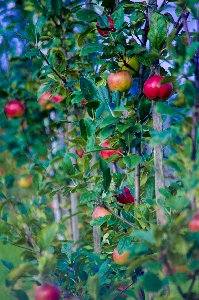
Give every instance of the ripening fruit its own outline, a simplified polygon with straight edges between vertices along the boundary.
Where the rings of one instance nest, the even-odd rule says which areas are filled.
[[[100,26],[98,22],[97,21],[96,27],[98,32],[101,36],[105,36],[110,34],[110,32],[115,32],[116,30],[114,27],[114,22],[112,18],[108,17],[107,16],[109,24],[109,28],[104,29],[106,28],[100,29],[99,25]]]
[[[85,105],[88,101],[85,99],[84,98],[81,102],[80,101],[81,105]]]
[[[50,92],[46,92],[42,94],[38,101],[41,106],[43,110],[49,110],[53,108],[53,100],[52,96]]]
[[[192,219],[189,223],[188,225],[189,229],[191,232],[195,232],[199,231],[199,213],[198,213],[194,215],[193,215]]]
[[[32,187],[32,177],[30,174],[29,176],[23,177],[21,177],[18,181],[18,186],[22,188],[28,188]]]
[[[85,150],[83,150],[80,152],[76,149],[75,153],[81,158],[82,158],[85,153]]]
[[[60,95],[58,94],[53,97],[53,102],[58,103],[62,101],[63,100],[65,99]]]
[[[131,66],[134,70],[132,70],[126,66],[125,65],[123,61],[119,62],[118,65],[123,69],[121,70],[125,70],[129,72],[132,76],[133,77],[138,77],[138,75],[140,64],[138,60],[135,56],[134,56],[130,58],[126,57],[125,60],[127,64]]]
[[[5,107],[5,113],[6,115],[9,119],[14,118],[18,118],[24,115],[25,109],[25,105],[17,100],[13,100],[9,102],[8,102]]]
[[[170,260],[168,260],[168,263],[170,267],[172,273],[174,274],[178,272],[185,273],[189,270],[187,268],[186,265],[182,265],[178,266],[172,264],[174,263]],[[163,270],[163,272],[166,276],[171,275],[170,271],[167,266],[164,265]]]
[[[116,149],[118,150],[102,150],[100,151],[100,155],[103,159],[107,159],[114,155],[117,155],[116,159],[114,160],[116,160],[120,157],[121,157],[123,152],[121,148]],[[103,147],[112,148],[109,141],[106,141],[102,143],[101,146]]]
[[[127,91],[131,88],[132,84],[133,81],[132,76],[128,71],[120,71],[118,72],[109,74],[107,82],[108,84],[108,86],[111,91],[118,90],[121,92]]]
[[[123,193],[122,193],[118,195],[117,194],[117,199],[120,203],[125,204],[127,204],[134,203],[134,199],[135,200],[130,191],[130,189],[125,187],[123,191]]]
[[[155,75],[146,80],[145,84],[144,85],[144,90],[143,90],[146,97],[151,100],[164,100],[168,99],[171,95],[172,93],[173,87],[172,83],[160,84],[161,80],[165,78],[164,77],[159,75]]]
[[[93,212],[93,213],[92,217],[95,218],[103,217],[107,215],[108,215],[112,214],[103,207],[99,206],[97,206]]]
[[[60,290],[58,287],[50,285],[46,285],[39,287],[36,291],[35,296],[35,300],[60,300],[61,295]]]
[[[115,248],[113,252],[113,256],[112,254],[113,260],[114,262],[119,265],[126,265],[128,263],[130,254],[130,251],[126,250],[121,254],[119,254],[117,248]]]
[[[119,291],[123,291],[127,289],[127,287],[125,286],[119,286],[118,289]],[[125,298],[126,300],[127,296],[123,294],[122,294],[121,294],[118,296]]]

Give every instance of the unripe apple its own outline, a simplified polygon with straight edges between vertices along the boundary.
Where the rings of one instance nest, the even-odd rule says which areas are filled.
[[[25,111],[25,105],[20,102],[17,100],[13,100],[9,102],[8,102],[5,107],[5,113],[6,115],[9,119],[14,118],[18,118],[22,116],[23,116],[23,115]]]
[[[76,149],[75,153],[81,158],[82,158],[85,153],[85,150],[83,150],[80,152]]]
[[[120,203],[125,204],[133,203],[134,201],[135,200],[130,191],[130,189],[125,187],[123,191],[123,193],[122,193],[118,195],[117,194],[117,199]]]
[[[92,216],[95,220],[95,218],[103,217],[107,215],[108,215],[112,214],[103,207],[99,206],[97,206],[93,212]]]
[[[126,265],[128,262],[129,261],[130,251],[126,250],[121,254],[119,254],[117,248],[115,248],[113,252],[113,260],[116,264],[121,265]]]
[[[189,229],[191,232],[195,232],[199,231],[199,213],[198,213],[194,215],[193,215],[192,219],[189,223],[188,225]]]
[[[112,91],[118,90],[121,92],[127,91],[131,88],[132,84],[133,81],[132,76],[128,71],[120,71],[118,72],[109,74],[107,82],[108,84],[109,89]]]
[[[100,155],[103,159],[107,159],[114,155],[117,155],[116,159],[114,160],[116,160],[120,157],[121,157],[123,152],[121,148],[116,149],[118,150],[102,150],[100,151]],[[108,141],[106,141],[102,143],[101,146],[109,148],[111,148],[110,142]]]
[[[60,300],[61,295],[60,290],[58,287],[50,285],[46,285],[39,287],[36,291],[35,296],[35,300]]]
[[[139,76],[138,75],[140,64],[138,60],[135,56],[134,56],[130,58],[126,57],[125,60],[127,64],[131,66],[134,70],[131,69],[126,66],[125,65],[123,61],[119,62],[118,65],[123,69],[121,70],[125,70],[129,72],[132,76],[133,77]]]
[[[161,84],[162,79],[164,79],[164,77],[159,75],[155,75],[146,80],[145,84],[144,85],[144,93],[147,98],[151,100],[160,100],[160,99],[164,100],[168,99],[171,95],[172,93],[173,87],[172,83]]]
[[[109,35],[111,31],[112,32],[115,32],[116,30],[114,27],[114,22],[112,18],[108,17],[106,18],[108,18],[109,26],[109,27],[105,29],[106,28],[100,29],[99,25],[100,26],[101,25],[97,22],[96,26],[98,33],[102,36]]]
[[[53,105],[53,100],[52,96],[50,92],[46,92],[42,94],[38,101],[41,106],[43,110],[48,110],[52,109]]]
[[[18,181],[18,186],[22,188],[28,188],[32,187],[32,177],[30,174],[29,176],[23,177],[21,177]]]
[[[54,102],[57,103],[61,102],[61,101],[65,99],[60,95],[58,94],[54,96],[53,99]]]

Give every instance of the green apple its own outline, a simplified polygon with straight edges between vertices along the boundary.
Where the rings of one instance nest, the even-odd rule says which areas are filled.
[[[127,64],[131,66],[134,70],[131,69],[126,66],[125,65],[123,61],[121,61],[117,64],[122,68],[120,69],[125,70],[131,73],[132,77],[138,77],[139,68],[140,64],[138,60],[135,56],[134,56],[130,58],[126,57],[125,60]]]

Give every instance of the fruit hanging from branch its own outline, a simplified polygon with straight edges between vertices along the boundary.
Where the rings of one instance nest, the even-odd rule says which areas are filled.
[[[114,155],[117,155],[114,161],[116,161],[121,157],[123,152],[121,148],[119,148],[115,150],[101,150],[100,152],[100,156],[104,159],[106,160],[107,159]],[[106,141],[102,143],[101,146],[103,147],[112,148],[110,142],[108,141]]]
[[[49,110],[53,108],[54,103],[52,95],[50,92],[46,92],[42,94],[38,101],[41,106],[43,110]]]
[[[131,88],[132,84],[133,81],[132,76],[129,72],[130,71],[123,70],[125,71],[121,71],[114,73],[109,74],[107,82],[108,84],[109,89],[112,91],[119,90],[117,91],[123,92],[127,91]]]
[[[112,254],[113,260],[114,262],[119,265],[124,265],[128,264],[130,253],[130,251],[126,250],[121,254],[120,255],[117,249],[118,248],[115,248],[113,252],[113,256]]]
[[[170,97],[172,93],[173,87],[172,83],[161,84],[161,82],[164,78],[164,77],[159,75],[155,75],[147,79],[144,85],[144,90],[143,90],[146,97],[150,100],[166,100]]]
[[[117,196],[118,203],[119,202],[123,204],[127,204],[134,203],[134,199],[135,200],[130,191],[130,189],[125,187],[123,191],[124,192],[118,195]]]
[[[105,207],[97,206],[93,212],[93,216],[92,214],[93,219],[106,216],[106,215],[110,215],[111,213],[104,208]]]
[[[194,215],[193,214],[192,220],[190,220],[188,225],[189,229],[191,232],[195,232],[199,231],[199,213],[198,213]]]
[[[115,32],[116,30],[116,28],[114,28],[114,20],[112,18],[108,17],[107,17],[109,25],[109,27],[107,28],[100,28],[100,26],[99,22],[97,22],[96,27],[98,32],[101,36],[105,36],[110,34],[110,32]]]
[[[64,100],[63,96],[62,96],[58,94],[55,94],[57,95],[53,96],[53,102],[55,103],[59,103]]]
[[[5,107],[5,112],[6,116],[10,119],[14,118],[18,118],[24,115],[25,109],[25,105],[17,100],[13,100],[9,102],[8,102]]]
[[[60,290],[58,287],[51,285],[43,285],[36,290],[35,295],[35,300],[60,300],[61,295]]]
[[[127,58],[129,57],[124,58],[124,61],[121,61],[117,64],[122,68],[120,69],[125,70],[129,72],[132,76],[133,77],[138,77],[138,75],[140,64],[138,60],[134,55],[133,57]]]
[[[32,175],[28,175],[30,176],[25,176],[20,178],[18,181],[18,186],[22,188],[28,188],[32,187]]]

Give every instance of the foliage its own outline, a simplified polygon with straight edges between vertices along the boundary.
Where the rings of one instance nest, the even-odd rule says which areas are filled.
[[[197,287],[199,259],[198,253],[199,233],[188,230],[188,223],[199,204],[198,132],[199,58],[198,31],[187,30],[187,18],[196,20],[198,16],[197,1],[165,1],[156,9],[145,2],[119,1],[117,6],[113,0],[93,1],[85,6],[85,1],[57,1],[17,0],[0,2],[0,12],[2,16],[1,44],[0,117],[0,175],[0,233],[4,245],[11,244],[23,249],[20,266],[2,261],[9,272],[5,274],[5,283],[9,293],[17,299],[29,299],[28,292],[24,290],[25,283],[34,283],[38,285],[49,282],[60,286],[63,298],[73,295],[79,299],[125,299],[146,299],[152,293],[154,299],[197,299],[199,292]],[[107,75],[120,70],[118,62],[134,55],[139,60],[142,73],[135,76],[132,88],[129,92],[110,91],[107,86]],[[153,105],[143,94],[143,82],[158,70],[164,78],[162,83],[173,82],[174,93],[167,102],[158,102]],[[161,197],[156,196],[155,185],[154,147],[161,144],[164,151],[164,164],[165,186],[159,190]],[[121,205],[116,198],[126,186],[135,195],[135,170],[138,166],[140,173],[140,203]],[[4,113],[5,104],[12,99],[18,99],[26,105],[26,111],[22,118],[8,120]],[[50,110],[41,107],[38,101],[45,92],[50,92],[52,96],[61,95],[64,101],[54,103]],[[125,266],[116,265],[112,259],[112,253],[116,246],[121,254],[127,248],[130,252],[130,262]],[[107,149],[101,145],[105,140],[109,140],[112,150],[122,149],[122,157],[112,156],[106,161],[100,157],[100,151]],[[94,252],[92,226],[101,227],[101,253]],[[101,37],[96,29],[97,21],[102,29],[108,27],[107,14],[113,19],[116,31]],[[112,214],[102,218],[92,219],[92,210],[100,205],[110,210]],[[154,129],[152,121],[152,110],[161,114],[164,130],[160,132]],[[20,178],[31,174],[33,186],[27,189],[20,188],[17,183]],[[155,213],[160,207],[167,218],[167,224],[160,224]],[[75,241],[74,220],[78,219],[79,239]],[[74,196],[78,203],[77,211],[73,211]],[[164,61],[170,65],[168,69],[161,66]],[[117,288],[121,285],[127,287],[123,292]],[[173,10],[173,16],[166,10],[171,6]],[[150,27],[148,17],[152,11]],[[170,295],[165,295],[169,285]],[[85,150],[82,158],[77,155]],[[141,153],[136,152],[141,144]]]

